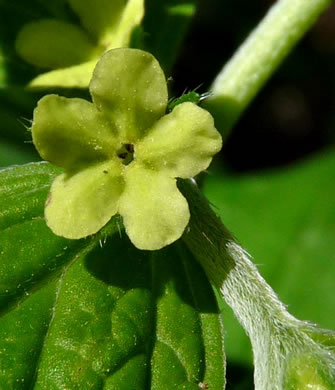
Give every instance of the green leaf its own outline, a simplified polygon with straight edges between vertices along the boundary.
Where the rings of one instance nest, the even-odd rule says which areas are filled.
[[[99,234],[83,240],[67,240],[52,234],[46,226],[43,216],[44,203],[51,183],[61,171],[46,163],[38,163],[0,171],[0,389],[137,389],[198,388],[199,382],[206,383],[210,389],[222,389],[224,385],[224,359],[222,351],[222,327],[212,290],[202,270],[181,241],[160,251],[140,251],[131,244],[116,218]]]
[[[222,173],[208,175],[205,182],[204,192],[226,225],[234,234],[253,257],[260,268],[264,277],[277,293],[282,301],[289,305],[290,312],[300,319],[313,321],[325,328],[334,328],[334,317],[332,313],[335,303],[335,297],[333,290],[335,275],[334,261],[335,245],[335,184],[334,180],[335,160],[335,151],[331,150],[290,167],[266,173],[252,173],[236,176],[221,175]],[[225,323],[227,330],[227,352],[233,360],[246,360],[250,353],[249,341],[225,307],[224,312]]]
[[[161,1],[153,0],[146,0],[145,4],[146,12],[143,20],[144,40],[144,45],[143,49],[147,50],[153,54],[158,60],[165,72],[170,72],[174,63],[183,40],[196,9],[197,0],[185,0],[181,1],[175,0],[165,0]]]

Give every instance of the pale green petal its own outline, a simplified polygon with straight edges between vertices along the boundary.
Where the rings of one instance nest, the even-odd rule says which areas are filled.
[[[109,33],[117,28],[124,9],[128,1],[126,0],[67,0],[73,10],[77,13],[83,26],[94,36],[101,42]]]
[[[16,42],[16,49],[19,55],[26,61],[32,64],[40,67],[53,69],[62,68],[88,61],[98,55],[94,44],[84,30],[77,26],[63,21],[52,19],[40,19],[23,26],[18,35]]]
[[[178,190],[175,179],[170,178],[160,172],[157,172],[143,168],[140,164],[133,163],[126,168],[125,175],[126,187],[120,199],[119,213],[122,215],[127,234],[134,245],[139,249],[152,250],[157,250],[175,241],[181,237],[189,220],[190,215],[187,201]]]
[[[61,69],[59,69],[47,72],[40,75],[35,78],[29,83],[29,87],[36,88],[62,87],[67,88],[88,88],[97,60],[98,59],[94,60],[77,65]]]
[[[154,122],[164,114],[166,109],[168,97],[165,76],[156,59],[150,53],[135,49],[123,49],[111,50],[104,54],[96,66],[90,86],[90,90],[93,100],[99,109],[109,115],[111,122],[116,125],[122,138],[125,143],[133,143],[140,137],[144,135],[147,128],[152,126]]]
[[[144,14],[144,0],[94,0],[68,0],[74,11],[79,15],[81,22],[86,28],[93,35],[98,39],[99,43],[109,49],[126,46],[128,46],[130,38],[133,28],[141,22]]]
[[[46,204],[45,213],[47,224],[55,234],[71,239],[79,239],[95,233],[101,229],[111,218],[117,212],[119,199],[124,187],[124,183],[121,175],[123,167],[119,162],[109,161],[91,167],[71,176],[64,174],[57,177],[52,185],[48,200]]]
[[[108,49],[116,48],[121,47],[128,47],[132,32],[135,26],[139,25],[144,15],[144,0],[128,0],[127,4],[123,12],[119,25],[114,34],[112,38],[108,40]]]
[[[173,111],[156,122],[145,137],[136,145],[135,158],[143,163],[150,168],[158,171],[165,172],[171,177],[189,178],[194,176],[208,167],[214,155],[221,149],[222,143],[221,136],[214,126],[214,121],[211,115],[205,110],[192,103],[187,102],[176,106]]]
[[[96,108],[93,104],[85,100],[76,98],[70,99],[54,95],[47,95],[40,100],[34,111],[34,115],[32,129],[32,133],[34,144],[42,158],[61,167],[72,169],[80,165],[116,157],[116,153],[119,146],[117,138],[113,129],[103,115]]]

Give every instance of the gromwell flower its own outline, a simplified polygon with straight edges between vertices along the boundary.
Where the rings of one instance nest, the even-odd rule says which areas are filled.
[[[18,34],[15,44],[16,50],[20,57],[30,64],[42,69],[51,69],[50,71],[40,74],[28,84],[32,87],[42,88],[49,87],[64,87],[87,88],[96,64],[102,53],[111,49],[129,46],[134,28],[140,24],[144,14],[144,0],[66,0],[67,5],[79,19],[79,24],[56,18],[38,19],[24,25]]]
[[[171,113],[165,115],[168,101],[168,96],[165,76],[156,59],[149,53],[135,49],[115,49],[106,53],[97,64],[89,87],[93,102],[75,98],[66,98],[55,95],[47,95],[40,100],[34,112],[32,129],[33,141],[42,158],[64,169],[64,173],[57,177],[51,187],[45,210],[47,224],[55,234],[72,239],[78,239],[96,233],[117,213],[121,214],[127,234],[134,245],[141,249],[154,250],[159,249],[177,240],[183,233],[190,217],[188,203],[176,186],[176,178],[191,178],[207,168],[214,154],[220,150],[222,141],[210,114],[193,103],[186,102],[175,107]]]

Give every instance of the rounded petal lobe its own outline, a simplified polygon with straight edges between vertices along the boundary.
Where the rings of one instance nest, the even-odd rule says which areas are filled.
[[[192,103],[186,102],[175,107],[173,111],[156,122],[145,137],[136,145],[136,159],[140,161],[152,169],[159,171],[165,172],[171,177],[175,177],[188,178],[196,175],[208,167],[214,155],[221,149],[222,143],[221,136],[214,126],[214,121],[211,115],[205,110]]]
[[[124,187],[124,182],[122,178],[122,166],[117,162],[109,161],[91,167],[81,171],[71,176],[67,174],[63,174],[57,177],[52,185],[46,205],[45,212],[45,217],[48,225],[53,232],[57,235],[72,239],[79,239],[95,233],[101,229],[111,218],[117,212],[119,199]]]
[[[127,1],[123,0],[68,0],[71,7],[78,15],[83,26],[94,36],[101,42],[111,31],[113,32],[118,26],[123,10],[126,5]]]
[[[77,166],[84,165],[93,161],[101,161],[113,155],[118,147],[118,141],[116,136],[106,118],[97,110],[93,104],[81,99],[76,98],[70,99],[53,95],[47,95],[40,100],[34,111],[34,115],[32,129],[32,135],[34,144],[42,158],[51,162],[58,166],[70,169],[74,169]]]
[[[160,173],[145,168],[138,164],[132,164],[126,169],[125,176],[126,186],[120,200],[119,212],[123,218],[126,231],[131,241],[137,248],[147,250],[157,250],[175,241],[181,237],[189,220],[190,215],[187,201],[178,190],[175,179],[170,178]]]
[[[128,45],[133,28],[141,22],[144,12],[144,0],[94,0],[69,0],[69,4],[78,15],[83,25],[98,41],[101,45],[108,49],[126,46]]]
[[[100,110],[104,112],[116,126],[124,143],[132,143],[143,136],[147,128],[151,127],[155,121],[165,114],[168,99],[166,82],[164,74],[157,61],[150,53],[135,49],[123,49],[110,50],[104,54],[98,63],[94,71],[90,86],[90,91],[94,102]]]
[[[120,21],[117,29],[114,35],[112,40],[108,44],[108,49],[116,48],[121,47],[125,47],[129,46],[129,42],[133,31],[136,26],[139,25],[144,15],[144,0],[128,0],[127,4],[124,10]]]
[[[79,27],[70,23],[54,19],[42,19],[26,24],[19,33],[16,42],[16,49],[19,55],[26,61],[32,64],[40,67],[53,69],[66,67],[88,61],[98,55],[95,46],[86,33]]]
[[[94,60],[86,62],[80,64],[65,68],[53,70],[41,74],[37,76],[29,83],[29,87],[38,89],[43,88],[57,87],[70,88],[88,88],[97,60]]]

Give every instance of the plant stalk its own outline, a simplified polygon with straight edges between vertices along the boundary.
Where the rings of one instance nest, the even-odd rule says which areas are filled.
[[[204,104],[205,108],[212,113],[215,119],[217,128],[226,136],[251,101],[259,91],[267,80],[278,67],[296,44],[311,27],[323,11],[331,4],[334,0],[278,0],[270,9],[264,18],[219,73],[210,88],[211,95]]]
[[[300,388],[317,388],[330,390],[335,384],[335,355],[334,351],[320,344],[314,340],[313,335],[321,331],[309,323],[298,320],[291,315],[272,289],[262,277],[248,255],[216,216],[205,199],[195,185],[190,182],[183,181],[178,183],[179,187],[188,201],[191,214],[191,218],[188,230],[183,234],[183,239],[193,255],[202,266],[211,282],[219,292],[221,296],[232,309],[236,317],[248,335],[252,345],[255,369],[254,374],[255,390],[279,390],[295,388],[285,385],[291,382],[288,373],[290,369],[290,360],[297,356],[302,361],[301,366],[306,366],[310,359],[320,363],[320,367],[331,382],[331,387],[312,387],[324,383],[316,374],[313,378],[302,376],[301,380],[305,387]],[[300,375],[300,368],[293,370],[293,375]]]

